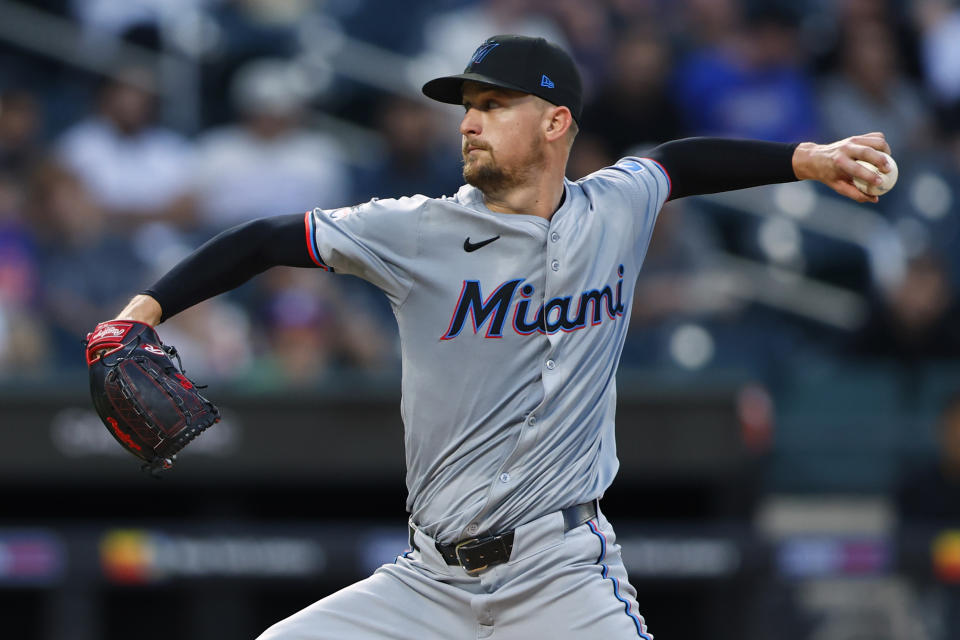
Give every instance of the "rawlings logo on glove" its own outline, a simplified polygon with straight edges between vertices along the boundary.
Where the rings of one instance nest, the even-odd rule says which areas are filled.
[[[144,344],[143,349],[155,355],[162,356],[166,353],[159,347],[155,345],[149,344]]]
[[[88,341],[94,342],[102,340],[106,338],[113,338],[118,339],[122,338],[133,325],[128,323],[113,322],[111,323],[102,323],[93,333],[88,336]]]
[[[204,430],[220,420],[220,413],[216,406],[199,393],[196,386],[184,375],[176,350],[171,346],[164,346],[153,328],[146,324],[133,321],[112,321],[99,324],[86,340],[86,359],[89,367],[91,395],[96,410],[110,432],[122,446],[145,462],[143,468],[154,475],[171,467],[176,454]],[[176,366],[171,356],[177,358]]]

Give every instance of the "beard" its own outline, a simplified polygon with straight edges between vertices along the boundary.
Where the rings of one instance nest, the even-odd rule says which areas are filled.
[[[544,142],[538,138],[532,138],[523,156],[513,162],[514,166],[505,166],[499,163],[493,150],[488,147],[482,147],[487,151],[472,159],[464,152],[462,156],[463,169],[462,174],[466,183],[477,188],[486,195],[504,194],[515,188],[530,183],[544,165]]]

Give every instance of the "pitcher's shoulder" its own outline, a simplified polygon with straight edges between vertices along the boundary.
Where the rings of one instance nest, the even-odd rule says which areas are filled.
[[[627,156],[620,159],[614,164],[600,169],[578,180],[575,184],[589,194],[596,196],[605,192],[626,189],[632,192],[645,192],[656,199],[665,201],[670,192],[671,185],[669,176],[660,164],[650,158]]]

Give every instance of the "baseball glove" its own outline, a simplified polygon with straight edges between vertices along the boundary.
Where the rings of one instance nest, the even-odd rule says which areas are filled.
[[[156,332],[150,325],[138,322],[116,320],[100,323],[87,337],[85,344],[92,400],[97,412],[107,428],[123,447],[144,461],[143,469],[155,476],[172,466],[175,455],[204,430],[220,420],[218,408],[199,393],[197,386],[184,375],[179,356],[174,347],[162,344]],[[171,357],[177,360],[176,366]]]

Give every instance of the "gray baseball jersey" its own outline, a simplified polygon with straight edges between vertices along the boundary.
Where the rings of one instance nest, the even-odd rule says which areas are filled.
[[[364,580],[334,593],[270,627],[259,640],[385,640],[479,638],[639,638],[651,640],[623,565],[613,529],[602,515],[568,531],[560,510],[602,496],[618,468],[614,439],[615,373],[626,334],[634,286],[660,208],[669,195],[669,177],[649,159],[626,158],[577,182],[565,181],[564,201],[551,219],[489,211],[479,190],[465,185],[453,198],[377,200],[355,207],[309,212],[305,218],[310,256],[323,268],[359,275],[381,288],[389,297],[399,325],[403,360],[402,401],[413,548]],[[509,530],[515,534],[509,560],[472,575],[447,563],[433,544]]]
[[[506,531],[566,507],[601,497],[619,469],[614,438],[615,375],[629,322],[634,287],[659,211],[671,191],[667,174],[651,159],[625,158],[576,182],[566,181],[563,203],[550,220],[530,215],[496,213],[486,207],[480,190],[465,185],[453,197],[384,199],[338,210],[314,210],[306,215],[308,245],[315,261],[328,270],[358,275],[383,290],[391,302],[399,327],[402,350],[402,410],[411,519],[423,533],[447,544],[480,533]]]

